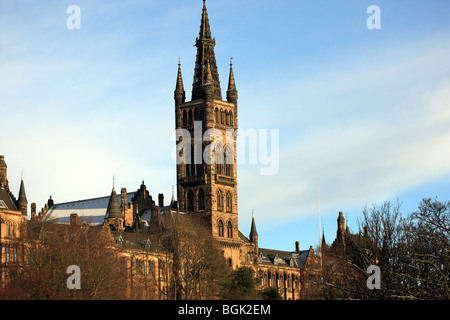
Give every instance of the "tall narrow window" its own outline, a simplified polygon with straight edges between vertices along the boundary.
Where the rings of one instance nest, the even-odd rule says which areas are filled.
[[[225,169],[223,173],[228,176],[231,177],[233,176],[233,168],[234,158],[234,154],[230,146],[227,144],[226,146],[224,158],[224,165]]]
[[[194,209],[194,194],[192,190],[189,190],[187,194],[187,210],[189,211],[193,211]]]
[[[216,123],[219,123],[220,122],[220,118],[219,111],[216,107],[215,111],[215,115]]]
[[[187,115],[186,111],[183,111],[183,117],[182,115],[183,123],[183,127],[186,127],[187,125]]]
[[[203,157],[204,147],[201,141],[199,142],[195,142],[193,150],[194,157],[193,158],[193,162],[195,165],[195,174],[196,176],[204,174],[204,164]]]
[[[234,237],[233,236],[233,229],[231,221],[228,221],[227,226],[227,236],[230,238]]]
[[[199,119],[198,120],[203,122],[203,110],[201,107],[199,110],[198,116],[199,114]]]
[[[217,210],[223,211],[223,199],[222,192],[219,190],[217,190]]]
[[[223,145],[219,143],[217,143],[214,148],[215,154],[215,160],[216,174],[220,174],[220,175],[224,174],[223,170],[224,166],[224,156]]]
[[[226,197],[226,210],[227,212],[231,212],[232,210],[232,200],[230,192],[227,192]]]
[[[204,192],[202,188],[200,188],[198,193],[199,205],[199,210],[204,210],[205,208],[205,196]]]
[[[192,110],[189,110],[188,113],[188,125],[193,125],[193,119]]]
[[[224,235],[224,226],[222,220],[219,220],[218,227],[218,231],[219,237],[223,237]]]

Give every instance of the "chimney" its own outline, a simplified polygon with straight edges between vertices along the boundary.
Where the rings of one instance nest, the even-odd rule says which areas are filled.
[[[78,217],[77,213],[74,213],[70,214],[70,225],[72,226],[76,226],[78,222]]]
[[[0,155],[0,187],[2,187],[8,190],[7,169],[7,166],[5,161],[5,157],[4,155]]]
[[[48,208],[51,208],[53,205],[54,203],[54,199],[53,201],[51,194],[50,196],[47,203],[48,204]]]
[[[34,221],[36,220],[36,203],[32,202],[34,203],[31,203],[31,220]]]
[[[296,241],[295,244],[295,252],[298,252],[296,253],[300,252],[300,250],[299,241]]]
[[[161,192],[158,196],[158,204],[159,208],[165,207],[164,206],[164,196]]]
[[[122,189],[121,187],[121,204],[123,208],[126,206],[127,206],[127,189],[123,187]]]

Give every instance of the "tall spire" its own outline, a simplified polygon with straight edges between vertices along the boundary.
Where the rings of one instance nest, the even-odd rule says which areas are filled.
[[[221,100],[222,97],[219,78],[215,56],[214,50],[215,40],[211,35],[211,33],[206,5],[205,1],[203,1],[203,6],[201,22],[199,36],[196,40],[197,53],[192,90],[192,100],[205,99],[205,88],[207,73],[207,64],[209,60],[211,70],[212,82],[214,89],[213,98]]]
[[[238,96],[237,93],[236,87],[233,70],[232,63],[232,56],[230,59],[230,67],[229,80],[227,94],[227,100],[228,102],[237,103]]]
[[[176,105],[178,105],[185,102],[185,92],[182,78],[181,67],[180,59],[179,58],[178,65],[178,70],[176,86],[174,93],[174,97]]]
[[[27,215],[27,207],[28,203],[25,190],[23,178],[23,173],[22,171],[21,183],[19,192],[19,196],[17,202],[19,209],[22,213],[23,215]]]
[[[249,234],[250,241],[257,244],[258,240],[258,234],[256,228],[256,226],[254,218],[254,212],[252,208],[252,219],[250,235]]]
[[[211,39],[211,33],[208,16],[206,5],[206,1],[204,0],[203,0],[203,4],[202,15],[200,30],[199,35],[199,39]]]
[[[107,210],[106,214],[106,218],[123,218],[119,203],[117,194],[115,188],[115,179],[113,176],[113,187],[109,201]]]

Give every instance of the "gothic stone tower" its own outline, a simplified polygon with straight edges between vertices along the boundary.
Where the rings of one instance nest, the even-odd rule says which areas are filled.
[[[183,161],[177,165],[177,197],[179,210],[197,214],[203,214],[211,225],[213,237],[225,240],[238,239],[237,183],[236,160],[237,94],[231,62],[230,64],[229,82],[226,101],[222,100],[221,90],[217,66],[214,52],[215,40],[212,36],[205,1],[203,1],[203,8],[199,36],[196,40],[197,53],[192,90],[192,101],[186,101],[181,71],[181,67],[179,62],[176,86],[174,94],[176,127],[189,135],[183,134],[183,144],[187,148],[176,150]],[[176,145],[180,148],[181,142]]]

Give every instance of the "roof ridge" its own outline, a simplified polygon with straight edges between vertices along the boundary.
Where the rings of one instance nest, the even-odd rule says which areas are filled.
[[[89,201],[102,199],[109,198],[110,198],[110,194],[109,196],[105,196],[93,198],[87,199],[77,200],[65,202],[60,203],[56,203],[52,206],[63,205],[74,203],[77,203]],[[128,192],[127,195],[135,194],[137,192],[135,191],[131,192]],[[119,197],[120,195],[118,194],[117,196]]]

